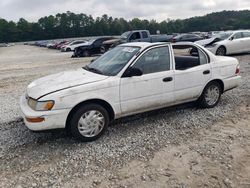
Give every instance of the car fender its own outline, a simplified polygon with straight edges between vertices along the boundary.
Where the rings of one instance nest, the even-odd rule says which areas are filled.
[[[85,101],[94,100],[98,99],[107,102],[113,109],[115,114],[115,118],[118,117],[121,112],[119,94],[119,79],[116,78],[118,77],[113,77],[107,79],[103,81],[92,83],[75,87],[73,88],[63,90],[47,95],[40,99],[42,101],[50,100],[54,100],[55,102],[55,109],[53,110],[64,109],[72,109],[79,104]]]

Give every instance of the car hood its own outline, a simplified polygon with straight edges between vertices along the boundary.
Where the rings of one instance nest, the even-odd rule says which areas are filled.
[[[213,44],[221,41],[221,39],[213,37],[213,38],[202,40],[201,40],[194,42],[202,46],[211,45]]]
[[[37,99],[41,97],[50,93],[54,93],[54,92],[82,85],[100,81],[105,79],[109,77],[107,76],[101,75],[90,72],[83,69],[77,69],[79,70],[71,71],[67,71],[51,75],[50,75],[36,80],[27,86],[27,95],[32,98]]]

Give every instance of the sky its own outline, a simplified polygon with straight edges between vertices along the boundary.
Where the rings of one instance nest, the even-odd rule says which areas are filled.
[[[168,18],[173,19],[182,19],[197,16],[201,16],[212,12],[216,12],[224,10],[241,10],[250,9],[250,0],[0,0],[0,17],[10,21],[10,20],[17,21],[22,17],[29,21],[37,21],[41,17],[69,11],[76,13],[85,13],[94,17],[101,16],[104,14],[114,17],[121,17],[129,20],[134,18],[147,19],[154,19],[158,21],[168,20]]]

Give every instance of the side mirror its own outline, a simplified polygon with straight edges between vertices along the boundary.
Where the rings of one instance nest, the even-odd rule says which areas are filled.
[[[233,41],[234,40],[234,36],[233,36],[228,40]]]
[[[143,73],[140,69],[131,67],[129,67],[125,72],[123,75],[123,77],[129,77],[138,76],[142,76],[143,74]]]

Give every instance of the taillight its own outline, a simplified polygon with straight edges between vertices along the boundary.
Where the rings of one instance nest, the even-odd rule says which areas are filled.
[[[235,74],[238,75],[240,74],[240,65],[237,65]]]

